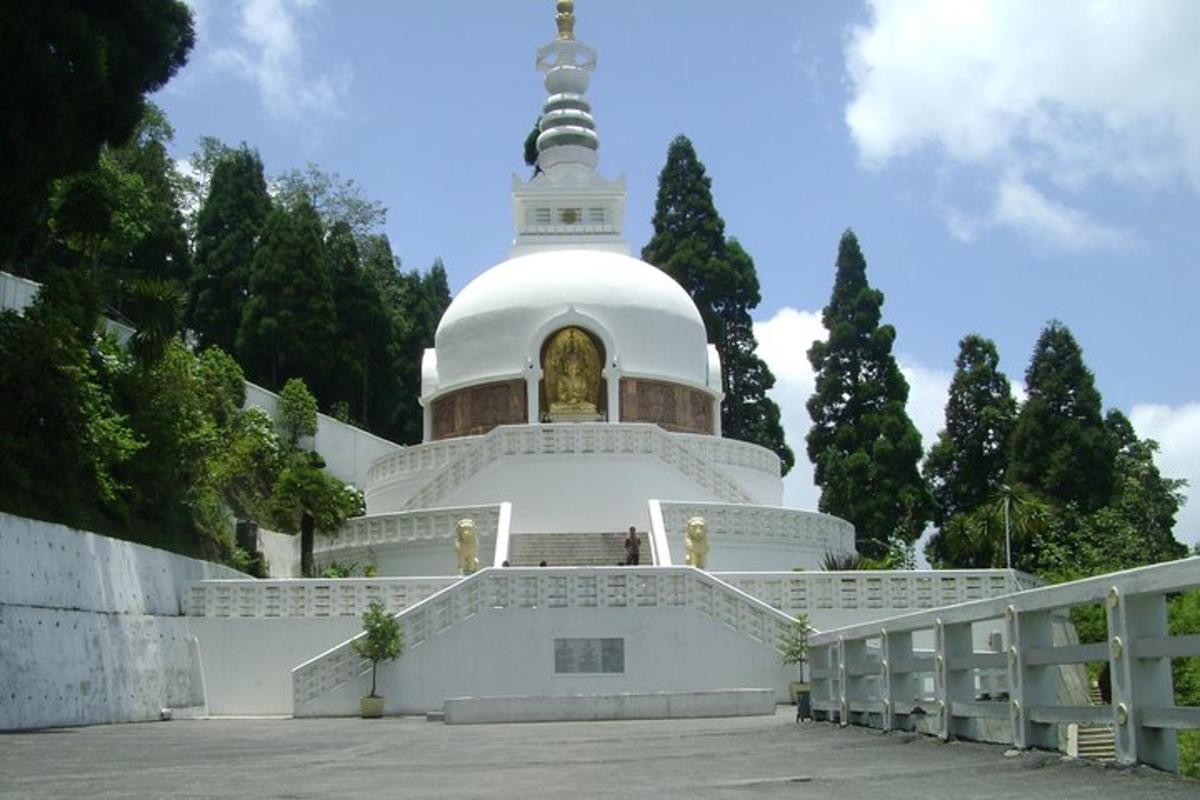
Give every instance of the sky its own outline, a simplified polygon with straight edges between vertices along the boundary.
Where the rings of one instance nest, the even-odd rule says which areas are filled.
[[[1105,403],[1128,413],[1140,435],[1160,442],[1159,468],[1195,486],[1175,531],[1182,541],[1200,542],[1200,372],[1197,368],[1200,224],[1200,4],[1190,0],[1095,1],[867,0],[578,0],[576,34],[600,54],[588,95],[598,124],[601,173],[627,179],[626,235],[636,254],[649,239],[657,179],[672,137],[685,133],[705,164],[725,227],[755,259],[763,297],[754,314],[760,354],[774,371],[785,430],[799,464],[785,480],[786,504],[814,509],[818,495],[803,448],[813,376],[804,352],[823,333],[819,312],[830,296],[838,239],[853,228],[867,259],[869,280],[886,298],[882,316],[897,329],[895,351],[911,387],[909,411],[929,447],[941,425],[959,339],[972,331],[993,339],[1018,392],[1036,339],[1049,319],[1062,320],[1078,339]],[[555,35],[553,0],[192,0],[198,40],[187,65],[154,97],[176,129],[173,156],[184,162],[205,134],[258,149],[269,174],[313,164],[353,181],[389,209],[385,231],[406,268],[425,269],[440,256],[454,291],[506,256],[512,236],[511,176],[528,177],[521,148],[545,98],[534,52]]]

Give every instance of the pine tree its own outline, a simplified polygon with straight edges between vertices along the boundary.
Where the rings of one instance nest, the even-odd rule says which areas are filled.
[[[761,301],[754,261],[735,239],[725,239],[724,224],[712,201],[711,182],[689,139],[679,135],[670,145],[666,163],[659,177],[659,189],[653,223],[655,234],[642,251],[642,259],[661,268],[686,290],[700,311],[708,336],[720,353],[725,399],[722,406],[722,434],[727,437],[752,442],[771,449],[779,455],[785,475],[794,463],[794,455],[785,442],[778,406],[766,394],[774,384],[774,376],[757,354],[750,311]]]
[[[319,216],[311,204],[301,201],[293,209],[277,208],[272,210],[263,229],[262,242],[252,261],[249,298],[245,305],[237,340],[237,352],[250,380],[277,390],[287,378],[300,377],[311,387],[324,387],[331,376],[336,347],[337,315]]]
[[[917,468],[922,454],[920,435],[906,413],[908,386],[891,354],[896,332],[892,326],[880,324],[883,294],[868,285],[865,262],[854,233],[848,230],[841,238],[832,298],[822,313],[828,340],[815,342],[807,353],[816,374],[815,392],[806,405],[813,423],[807,438],[808,454],[815,467],[815,481],[821,489],[820,510],[846,519],[855,526],[858,552],[872,558],[884,557],[893,536],[910,543],[920,536],[929,517],[930,496]]]
[[[185,322],[195,333],[202,347],[214,345],[234,353],[249,288],[251,267],[259,242],[259,237],[271,206],[261,161],[257,153],[244,146],[227,153],[215,166],[210,182],[208,194],[198,214],[190,300]]]
[[[1009,483],[1025,483],[1053,502],[1063,505],[1074,502],[1082,513],[1089,513],[1107,505],[1112,493],[1114,461],[1116,446],[1105,427],[1101,414],[1101,397],[1094,384],[1094,377],[1084,363],[1081,349],[1068,329],[1059,321],[1051,321],[1040,335],[1026,376],[1027,398],[1018,415],[1010,446]]]
[[[982,504],[999,490],[1004,481],[1008,454],[1007,445],[1016,418],[1016,406],[1008,379],[998,368],[999,357],[993,341],[972,333],[961,340],[945,413],[946,425],[926,458],[924,469],[935,503],[934,522],[940,525],[957,514],[968,512]]]

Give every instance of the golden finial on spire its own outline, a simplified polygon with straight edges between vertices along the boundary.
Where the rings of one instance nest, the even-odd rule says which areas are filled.
[[[556,7],[557,11],[555,19],[558,29],[558,38],[566,40],[574,40],[574,4],[573,0],[558,0]]]

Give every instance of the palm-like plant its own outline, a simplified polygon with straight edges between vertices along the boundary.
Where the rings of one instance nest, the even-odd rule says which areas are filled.
[[[136,329],[128,344],[136,361],[144,367],[152,366],[162,359],[171,340],[179,331],[181,326],[182,300],[178,291],[171,283],[156,279],[142,279],[134,282],[130,288],[128,307]]]

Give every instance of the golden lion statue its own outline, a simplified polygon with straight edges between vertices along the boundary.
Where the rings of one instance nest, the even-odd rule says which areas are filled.
[[[472,519],[462,519],[456,524],[455,547],[460,572],[464,575],[472,574],[479,569],[478,550],[478,541],[476,533],[476,525]]]
[[[709,550],[706,522],[702,516],[694,516],[688,520],[684,539],[686,551],[685,558],[685,564],[701,569],[707,569],[707,557]]]

